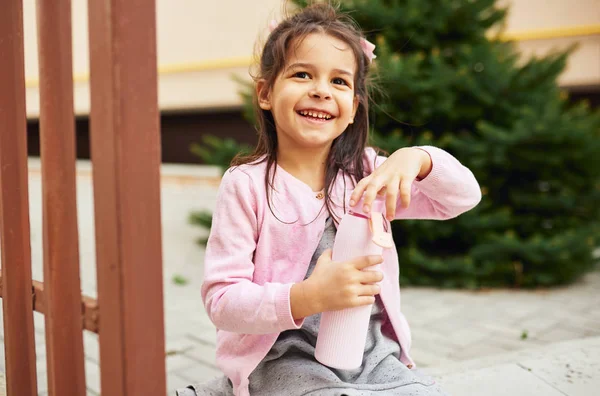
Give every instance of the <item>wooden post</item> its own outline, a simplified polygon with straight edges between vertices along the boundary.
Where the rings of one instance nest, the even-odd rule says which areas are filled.
[[[67,0],[37,1],[38,44],[40,79],[40,128],[42,175],[45,321],[48,386],[49,396],[86,394],[85,380],[79,264],[75,164],[75,141],[72,64],[71,1]]]
[[[7,390],[9,395],[30,396],[37,396],[37,386],[31,281],[30,225],[29,220],[28,183],[26,124],[24,67],[23,15],[22,0],[8,0],[2,2],[0,14],[0,207],[0,233],[3,293],[2,297],[3,303]]]
[[[101,321],[99,331],[102,395],[121,396],[162,394],[166,391],[162,275],[162,258],[160,212],[160,135],[157,88],[155,0],[96,0],[89,2],[91,95],[91,153],[93,166],[98,284],[98,302]]]

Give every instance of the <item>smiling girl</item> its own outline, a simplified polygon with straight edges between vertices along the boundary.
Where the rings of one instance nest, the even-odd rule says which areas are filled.
[[[345,262],[331,261],[331,250],[339,218],[359,202],[367,214],[377,194],[385,197],[387,219],[450,219],[474,207],[481,198],[479,186],[471,172],[445,151],[434,147],[403,147],[386,158],[366,146],[369,132],[367,82],[374,46],[365,40],[353,22],[329,5],[318,4],[305,9],[274,27],[263,49],[256,86],[256,101],[259,125],[259,143],[253,155],[235,160],[222,179],[205,257],[205,273],[202,295],[207,313],[217,329],[216,363],[225,376],[208,383],[179,390],[179,396],[196,395],[444,395],[436,383],[416,370],[410,353],[411,337],[408,324],[400,309],[399,264],[395,248],[386,250],[382,256],[364,256]],[[337,370],[323,365],[315,359],[314,354],[321,312],[373,304],[363,363],[357,370]],[[376,264],[381,264],[381,271],[362,271]]]

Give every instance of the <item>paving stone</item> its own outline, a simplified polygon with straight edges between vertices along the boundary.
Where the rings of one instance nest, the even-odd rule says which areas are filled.
[[[557,327],[574,329],[582,331],[586,331],[591,329],[594,330],[598,328],[597,323],[600,327],[600,322],[596,323],[592,320],[588,319],[584,314],[578,313],[574,311],[565,310],[556,316],[560,319]]]
[[[94,333],[88,331],[84,331],[83,334],[84,347],[84,351],[86,359],[97,363],[100,361],[99,354],[99,348],[98,335]]]
[[[539,395],[588,396],[595,395],[600,386],[600,337],[569,341],[491,357],[475,359],[441,367],[429,369],[429,374],[439,379],[446,390],[455,395],[489,395],[493,396],[502,394],[519,395]],[[513,389],[516,384],[519,389]]]
[[[509,351],[525,349],[530,347],[539,343],[539,340],[527,338],[522,340],[521,337],[513,338],[512,337],[508,338],[504,336],[500,335],[489,335],[488,342],[493,345],[505,351]]]
[[[182,353],[170,355],[166,357],[166,367],[167,373],[173,373],[180,372],[191,367],[198,365],[198,361],[190,358],[190,357]]]
[[[520,361],[519,365],[528,370],[534,375],[557,389],[565,395],[576,396],[589,396],[600,389],[600,345],[596,345],[577,349],[571,351],[553,355],[551,358],[539,359],[540,358]]]
[[[447,340],[453,345],[461,349],[467,346],[485,339],[489,336],[478,327],[474,326],[473,327],[461,328],[455,330],[447,333]]]
[[[417,320],[421,323],[425,324],[429,323],[433,323],[447,319],[452,317],[455,309],[454,307],[443,305],[438,305],[434,307],[433,306],[429,309],[423,309],[416,313],[412,313],[408,312],[406,317],[413,318],[418,318]]]
[[[584,336],[585,331],[571,329],[567,329],[560,326],[557,326],[545,332],[541,332],[538,334],[534,334],[536,339],[542,341],[549,343],[571,340],[581,338]]]
[[[522,368],[514,364],[509,364],[496,367],[482,369],[438,377],[437,378],[442,388],[451,395],[470,395],[503,396],[507,395],[516,396],[529,396],[533,395],[556,396],[564,396],[566,395],[544,382],[537,379],[533,374]]]
[[[86,360],[85,363],[85,372],[86,386],[87,390],[93,394],[100,394],[100,369],[98,364],[92,361]]]
[[[38,360],[37,368],[36,373],[37,371],[37,381],[38,393],[43,392],[47,392],[48,388],[48,381],[46,368],[45,364],[41,365]]]
[[[600,336],[584,339],[567,341],[551,344],[538,345],[523,349],[506,352],[499,354],[483,355],[475,358],[464,360],[457,360],[451,365],[440,366],[429,369],[432,375],[438,376],[476,370],[495,366],[503,364],[519,363],[535,359],[544,360],[550,360],[558,356],[566,355],[573,354],[577,351],[594,351],[600,349]]]
[[[453,360],[450,357],[439,352],[431,352],[431,349],[426,349],[416,346],[411,349],[411,356],[413,356],[417,367],[424,368],[431,367],[444,366],[442,365],[452,364]]]
[[[191,384],[200,384],[213,379],[219,377],[223,375],[220,371],[210,367],[198,364],[192,367],[182,371],[178,371],[177,375],[189,381],[188,385]]]
[[[479,324],[479,328],[481,332],[487,335],[494,334],[503,336],[507,338],[519,338],[525,329],[520,325],[512,325],[505,322],[483,322]]]
[[[203,364],[207,365],[216,369],[215,361],[216,351],[216,347],[213,345],[209,345],[198,343],[193,348],[188,350],[184,352],[184,355],[198,362],[202,362]]]
[[[176,354],[185,352],[187,350],[192,349],[196,344],[198,342],[184,335],[180,337],[176,338],[170,338],[166,340],[166,350],[168,354],[171,353]]]
[[[466,326],[464,322],[458,323],[453,320],[449,320],[446,318],[433,322],[421,323],[416,324],[414,321],[410,321],[412,328],[423,328],[430,329],[430,331],[440,334],[448,334],[453,332],[458,331]],[[411,320],[408,317],[407,320]]]
[[[499,354],[505,352],[505,350],[499,346],[494,343],[493,340],[484,340],[472,344],[458,350],[453,351],[447,358],[455,362],[470,359],[476,358],[482,356],[491,356]],[[440,365],[435,365],[435,367],[439,367],[445,364],[438,364]]]
[[[202,332],[192,333],[187,333],[186,336],[200,343],[203,343],[209,345],[215,345],[216,347],[216,330],[214,329],[210,329]]]
[[[89,396],[100,396],[100,393],[99,393],[94,390],[90,388],[86,388],[86,395]]]
[[[582,321],[587,328],[592,329],[596,329],[600,334],[600,315],[594,316],[591,316],[591,315]]]
[[[560,319],[559,319],[554,315],[550,314],[546,316],[541,314],[527,319],[521,322],[521,329],[528,331],[534,331],[538,332],[543,331],[547,331],[555,327],[560,323]]]

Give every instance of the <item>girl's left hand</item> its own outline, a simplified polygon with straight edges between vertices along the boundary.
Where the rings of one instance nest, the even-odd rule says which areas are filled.
[[[350,198],[350,206],[354,206],[360,199],[364,192],[364,203],[363,210],[368,213],[370,210],[370,205],[378,194],[382,195],[386,193],[386,218],[390,221],[394,219],[398,196],[399,193],[403,208],[408,208],[410,201],[413,181],[417,178],[422,179],[428,175],[432,167],[432,162],[428,153],[423,149],[409,147],[400,149],[393,153],[377,168],[368,176],[362,179],[357,185]]]

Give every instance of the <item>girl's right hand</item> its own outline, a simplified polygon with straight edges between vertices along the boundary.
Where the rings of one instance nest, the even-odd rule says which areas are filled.
[[[383,262],[382,256],[361,256],[345,262],[338,262],[332,261],[332,252],[330,248],[320,256],[310,277],[300,284],[294,285],[302,287],[302,292],[304,303],[304,309],[308,308],[310,314],[332,311],[372,304],[375,302],[375,297],[380,291],[380,286],[375,284],[383,279],[383,272],[374,270],[362,270]],[[306,314],[301,317],[310,316]]]

